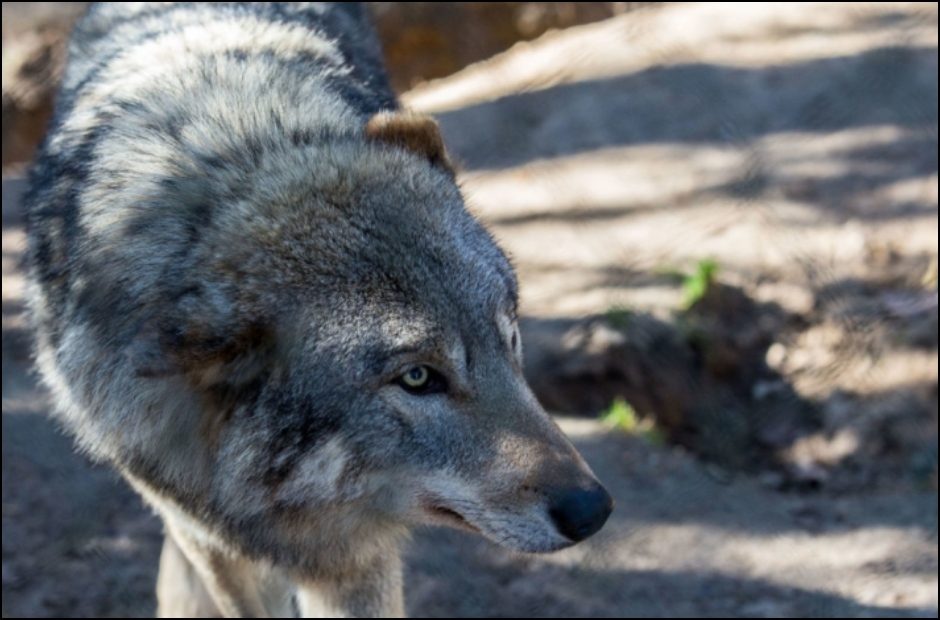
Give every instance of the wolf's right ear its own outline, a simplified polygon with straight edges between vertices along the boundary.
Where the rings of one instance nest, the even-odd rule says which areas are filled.
[[[254,326],[235,334],[194,336],[175,330],[165,330],[146,325],[124,349],[124,356],[134,375],[141,378],[160,378],[181,375],[189,375],[200,385],[207,387],[220,381],[239,383],[251,380],[264,366],[268,355],[272,349],[270,334]]]
[[[399,147],[426,158],[434,165],[453,173],[454,169],[447,155],[438,124],[433,118],[427,115],[409,111],[398,110],[378,112],[370,118],[365,127],[365,136],[369,139]]]
[[[153,378],[184,374],[197,376],[201,373],[213,374],[222,365],[228,365],[227,375],[246,375],[271,349],[273,334],[258,321],[249,320],[236,314],[228,304],[212,304],[216,297],[197,292],[186,295],[143,322],[124,350],[124,357],[137,377]]]

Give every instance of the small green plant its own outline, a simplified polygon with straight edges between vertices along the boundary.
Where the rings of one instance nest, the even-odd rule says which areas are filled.
[[[602,422],[613,428],[629,434],[637,436],[649,443],[656,446],[663,446],[666,442],[666,434],[656,426],[651,418],[641,419],[631,405],[623,397],[617,397],[605,411],[601,413],[600,418]]]
[[[704,297],[707,293],[714,282],[718,271],[718,263],[712,259],[703,259],[698,262],[693,273],[685,277],[682,282],[683,296],[683,309],[687,310]]]
[[[605,411],[600,416],[602,421],[609,426],[631,433],[635,432],[638,425],[637,417],[634,408],[621,397],[617,397]]]

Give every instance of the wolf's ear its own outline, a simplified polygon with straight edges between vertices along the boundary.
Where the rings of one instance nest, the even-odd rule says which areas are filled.
[[[182,374],[203,375],[201,382],[211,384],[214,380],[209,376],[216,374],[221,366],[226,366],[225,374],[229,379],[236,374],[245,379],[271,349],[274,335],[259,322],[247,320],[213,304],[202,294],[186,294],[168,308],[159,309],[159,318],[145,319],[124,351],[125,359],[136,376],[152,378]]]
[[[271,351],[269,334],[257,325],[248,326],[236,334],[213,334],[195,335],[179,329],[147,323],[124,349],[125,358],[136,376],[144,378],[154,378],[185,374],[201,377],[200,382],[209,385],[216,382],[214,378],[245,380],[250,379],[262,365],[265,355]],[[223,365],[226,369],[226,377],[214,377]]]
[[[369,139],[400,147],[426,158],[433,164],[453,173],[453,168],[445,150],[438,123],[430,116],[409,111],[383,111],[372,116],[366,124],[365,135]]]

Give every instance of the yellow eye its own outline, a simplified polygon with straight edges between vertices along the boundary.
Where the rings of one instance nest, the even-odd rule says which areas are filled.
[[[418,388],[422,388],[428,382],[430,375],[427,366],[421,365],[412,367],[405,372],[401,378],[402,382],[408,387],[417,389]]]
[[[425,365],[416,365],[410,367],[401,375],[396,378],[395,383],[411,394],[416,395],[429,395],[446,393],[447,389],[447,381],[440,373],[429,366]]]

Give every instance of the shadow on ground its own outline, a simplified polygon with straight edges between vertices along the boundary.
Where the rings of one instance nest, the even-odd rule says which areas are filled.
[[[706,64],[686,64],[651,68],[627,75],[564,84],[537,91],[521,93],[439,114],[448,144],[466,169],[488,169],[514,167],[536,159],[555,158],[602,148],[653,143],[718,144],[740,147],[765,135],[784,132],[827,133],[866,126],[894,125],[926,131],[925,140],[937,140],[937,48],[895,46],[868,50],[853,56],[824,58],[790,65],[740,68]],[[860,150],[856,155],[891,163],[891,152]],[[936,151],[923,163],[927,170],[936,169]],[[559,144],[560,123],[571,138]],[[755,104],[762,114],[755,119]],[[707,109],[709,122],[701,122]]]

